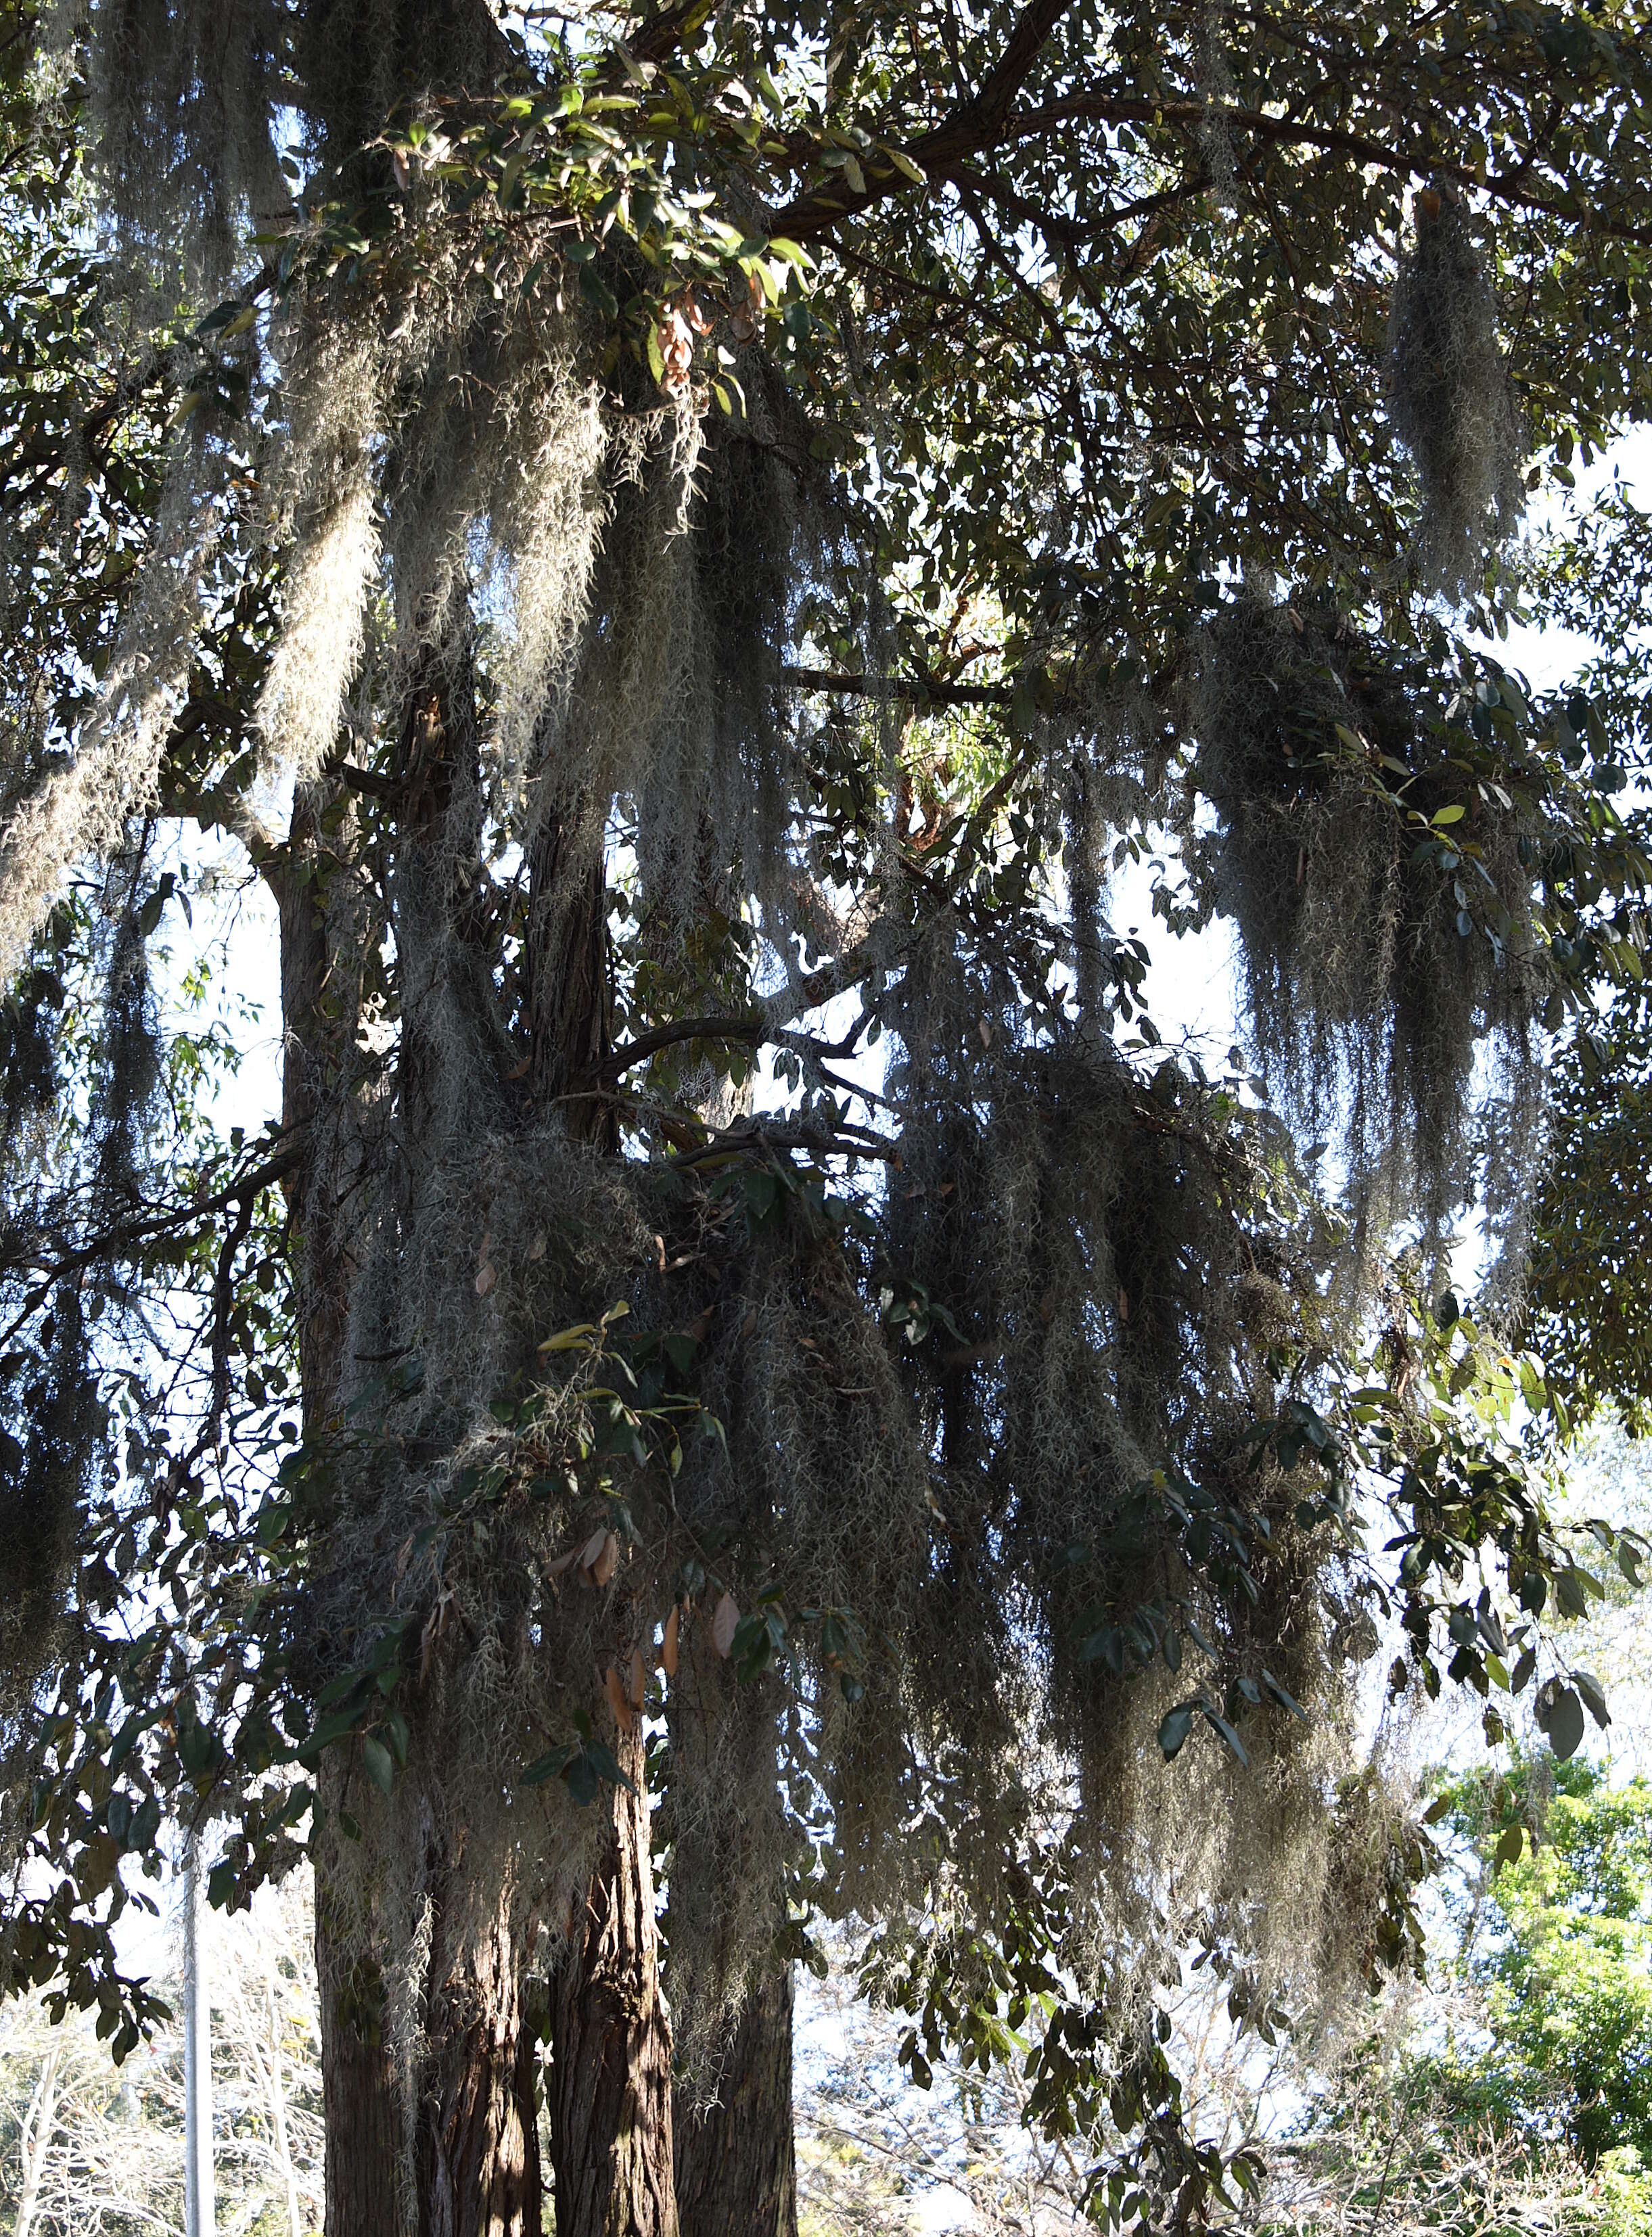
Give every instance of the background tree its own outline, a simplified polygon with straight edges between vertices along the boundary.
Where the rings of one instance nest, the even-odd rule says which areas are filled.
[[[180,2023],[169,2020],[119,2069],[87,2016],[73,2013],[54,2023],[37,1994],[10,2004],[0,2039],[0,2191],[9,2237],[63,2237],[89,2227],[134,2237],[142,2229],[179,2229],[183,2217],[183,2047]],[[321,2089],[309,1908],[300,1877],[233,1921],[215,1919],[209,1935],[215,2078],[215,2175],[220,2226],[255,2237],[303,2237],[320,2226],[322,2182]],[[160,1943],[159,1986],[177,2003],[175,1936],[171,1950]]]

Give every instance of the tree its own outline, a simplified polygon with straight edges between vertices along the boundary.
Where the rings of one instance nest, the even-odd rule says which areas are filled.
[[[181,2024],[169,2017],[125,2067],[116,2070],[87,2016],[74,2012],[54,2023],[38,1994],[10,2003],[0,2035],[0,2159],[5,2201],[15,2212],[15,2237],[65,2237],[89,2227],[130,2237],[143,2230],[183,2227],[184,2055]],[[305,2237],[320,2226],[321,2175],[320,2079],[308,1908],[297,1877],[246,1916],[212,1922],[216,2189],[222,2223],[263,2237]],[[176,1976],[169,1964],[165,1982],[176,2001]]]
[[[62,346],[9,340],[8,505],[44,563],[12,568],[17,650],[0,876],[5,960],[70,1020],[17,1070],[4,1257],[16,1509],[45,1548],[7,1698],[12,1846],[62,1875],[11,1905],[5,1959],[131,2042],[146,2016],[109,1930],[167,1810],[234,1817],[215,1893],[239,1904],[306,1838],[316,1862],[331,2230],[534,2229],[533,1969],[552,1964],[553,2095],[587,2123],[553,2136],[560,2227],[667,2231],[676,2217],[638,1719],[671,1703],[673,1967],[683,2037],[780,2055],[789,1874],[812,1826],[822,1903],[898,1918],[934,1857],[896,1829],[929,1818],[984,1917],[1014,1919],[1028,1823],[1028,1724],[1070,1780],[1072,1906],[1107,1928],[1087,1976],[1120,2011],[1192,1915],[1267,1990],[1341,1943],[1405,1963],[1414,1831],[1385,1798],[1326,1813],[1361,1647],[1365,1454],[1404,1531],[1397,1685],[1536,1683],[1545,1601],[1587,1589],[1535,1478],[1454,1395],[1508,1412],[1517,1370],[1386,1246],[1411,1221],[1425,1261],[1476,1187],[1476,1063],[1495,1053],[1516,1192],[1541,1108],[1540,1019],[1634,967],[1647,862],[1610,803],[1611,742],[1598,711],[1539,702],[1458,630],[1511,611],[1510,537],[1526,482],[1647,410],[1647,28],[1641,10],[1112,14],[1087,6],[494,14],[477,0],[103,1],[36,26],[14,9],[12,254]],[[200,833],[231,833],[279,916],[285,1087],[280,1123],[250,1140],[165,1086],[223,1059],[196,1032],[159,1051],[144,957],[182,914]],[[1138,950],[1107,924],[1106,875],[1160,823],[1177,840],[1156,904],[1178,926],[1232,915],[1276,1103],[1160,1046]],[[1164,2080],[1090,1997],[1073,2008],[1074,2062],[1175,2162]],[[1292,1946],[1259,1947],[1258,1889],[1305,1889]],[[787,1093],[761,1117],[705,1118],[765,1059]],[[1373,1392],[1336,1378],[1371,1310],[1386,1322]],[[1150,1870],[1152,1828],[1185,1854],[1169,1915]],[[1345,1204],[1298,1153],[1335,1130]],[[585,2065],[592,2041],[627,2045],[627,2090]],[[296,786],[285,835],[259,808],[275,769]],[[1566,1725],[1583,1698],[1563,1663],[1541,1682]],[[680,2058],[685,2097],[736,2079]]]
[[[1560,1065],[1551,1117],[1553,1146],[1533,1224],[1530,1281],[1531,1331],[1552,1363],[1559,1386],[1579,1419],[1602,1407],[1618,1413],[1633,1430],[1643,1429],[1652,1377],[1635,1277],[1644,1240],[1639,1223],[1647,1159],[1648,1026],[1644,989],[1632,980],[1601,1013],[1581,1016]],[[1616,482],[1582,518],[1564,523],[1543,552],[1538,593],[1545,608],[1566,626],[1597,639],[1599,649],[1580,680],[1580,690],[1609,713],[1627,769],[1645,766],[1648,658],[1642,627],[1652,560],[1649,518]]]
[[[1277,2190],[1263,2227],[1630,2231],[1642,2226],[1649,2199],[1645,2069],[1648,1797],[1643,1780],[1614,1786],[1594,1764],[1517,1755],[1509,1773],[1477,1772],[1444,1781],[1432,1813],[1454,1836],[1445,1886],[1460,1944],[1410,2025],[1358,2046],[1338,2085],[1314,2091],[1310,2117],[1274,2156]]]

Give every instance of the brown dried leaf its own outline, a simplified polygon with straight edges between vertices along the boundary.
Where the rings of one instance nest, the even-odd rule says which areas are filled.
[[[680,395],[687,392],[691,379],[694,353],[694,336],[680,308],[671,306],[658,322],[657,333],[663,371],[661,385],[668,394]]]
[[[475,1292],[479,1298],[486,1298],[495,1287],[497,1280],[496,1270],[491,1263],[485,1263],[476,1275],[474,1283]]]
[[[731,1594],[725,1592],[719,1602],[714,1614],[712,1630],[713,1643],[719,1658],[727,1659],[730,1652],[735,1633],[740,1619],[738,1607]]]
[[[610,1664],[605,1678],[605,1689],[617,1723],[622,1733],[631,1730],[632,1720],[631,1711],[626,1697],[624,1686],[617,1666]]]
[[[661,1656],[661,1663],[668,1679],[675,1679],[678,1666],[679,1606],[673,1604],[665,1623]]]
[[[732,338],[743,344],[752,341],[758,331],[764,307],[764,294],[761,281],[753,275],[749,279],[746,300],[736,303],[730,322]]]
[[[598,1587],[605,1587],[612,1576],[618,1565],[619,1549],[617,1536],[611,1531],[605,1534],[605,1541],[592,1569],[593,1580]]]
[[[552,1578],[559,1577],[580,1560],[582,1549],[576,1547],[557,1557],[547,1567],[547,1574]]]
[[[644,1704],[645,1682],[645,1668],[640,1647],[632,1652],[630,1676],[630,1700],[633,1709],[640,1711]]]
[[[579,1551],[578,1566],[582,1571],[593,1572],[605,1550],[610,1534],[605,1527],[599,1527],[591,1536]]]

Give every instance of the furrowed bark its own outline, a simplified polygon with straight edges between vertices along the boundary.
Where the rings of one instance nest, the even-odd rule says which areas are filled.
[[[789,1963],[764,1979],[752,1993],[741,2016],[714,2103],[678,2117],[675,2142],[675,2171],[680,2237],[796,2237],[797,2219],[793,2098],[794,1970]]]
[[[774,1954],[784,1930],[783,1858],[787,1836],[777,1772],[780,1738],[773,1683],[740,1685],[702,1623],[692,1626],[669,1703],[671,1744],[676,1778],[670,1915],[671,1989],[678,2029],[679,2069],[676,2116],[676,2179],[682,2237],[796,2237],[796,2208],[792,2096],[793,1967]]]
[[[320,1435],[337,1406],[348,1307],[349,1244],[339,1207],[338,1148],[346,1120],[334,1106],[354,1032],[354,1005],[339,997],[351,978],[350,959],[336,951],[328,887],[345,876],[342,833],[327,837],[324,819],[334,794],[326,783],[301,787],[296,794],[287,848],[269,871],[280,915],[284,1046],[282,1123],[301,1154],[286,1185],[299,1239],[298,1317],[303,1423],[306,1438]],[[409,2237],[402,2218],[400,2109],[392,2061],[381,2035],[372,1972],[335,1945],[324,1873],[318,1876],[315,1942],[319,1987],[326,2155],[324,2181],[326,2237]],[[339,1772],[334,1759],[324,1756],[317,1781],[323,1808],[336,1807]]]
[[[444,1977],[439,1933],[432,1970],[432,1994],[427,2026],[433,2049],[420,2115],[418,2176],[420,2237],[542,2237],[542,2181],[533,2090],[537,2047],[523,2015],[520,1952],[511,1923],[510,1890],[502,1890],[492,1930],[461,1970]]]
[[[412,2237],[404,2214],[400,2169],[403,2126],[393,2062],[383,2042],[374,1999],[357,1969],[341,1962],[327,1928],[325,1890],[318,1888],[316,1945],[320,2003],[325,2161],[325,2237]]]
[[[530,866],[528,1020],[531,1035],[531,1081],[536,1110],[558,1112],[569,1135],[611,1153],[618,1148],[618,1114],[599,1090],[601,1066],[611,1047],[605,871],[600,845],[586,848],[581,860],[577,839],[557,816],[550,815],[533,841]]]
[[[433,1925],[422,2018],[426,2050],[418,2075],[413,2168],[419,2237],[541,2237],[542,2185],[533,2100],[534,2044],[522,2012],[522,1951],[515,1922],[515,1887],[508,1868],[498,1885],[478,1885],[463,1825],[449,1822],[446,1765],[439,1756],[413,1767],[426,1783],[421,1879]],[[402,836],[394,885],[404,999],[396,1114],[403,1186],[421,1191],[470,1116],[466,1068],[473,1062],[508,1062],[508,1042],[497,1011],[490,956],[472,938],[473,890],[479,865],[480,813],[473,671],[467,657],[437,660],[413,695],[401,742]]]
[[[615,1753],[631,1785],[611,1790],[608,1849],[572,1923],[568,1946],[552,1989],[553,2057],[549,2080],[558,2237],[677,2237],[678,2227],[673,2176],[671,2028],[660,1985],[642,1734],[635,1726],[617,1739]]]

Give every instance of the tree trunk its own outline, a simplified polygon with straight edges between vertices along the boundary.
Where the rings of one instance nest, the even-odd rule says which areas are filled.
[[[636,1725],[617,1740],[615,1752],[632,1787],[611,1790],[608,1852],[592,1876],[582,1914],[572,1918],[567,1950],[552,1985],[553,2057],[550,2082],[558,2237],[677,2237],[671,2089],[671,2036],[660,1984],[642,1735]]]
[[[185,2237],[214,2237],[215,2207],[214,2165],[211,2004],[203,1933],[205,1904],[197,1836],[189,1834],[184,1871],[182,1956],[185,2097]]]
[[[361,2024],[347,1983],[328,1979],[327,1943],[320,1923],[318,1905],[317,1951],[322,1970],[320,1998],[325,2155],[325,2237],[410,2237],[402,2213],[400,2105],[391,2059],[375,2029]]]
[[[325,1875],[317,1869],[314,1941],[317,1962],[325,2141],[324,2208],[326,2237],[411,2237],[403,2176],[404,2122],[393,2060],[382,2032],[382,1976],[371,1960],[349,1955],[332,1930]],[[317,1778],[320,1798],[330,1814],[338,1809],[339,1772],[325,1755]]]
[[[325,782],[297,788],[286,857],[269,872],[280,914],[284,1047],[282,1125],[302,1147],[301,1163],[286,1184],[299,1239],[298,1324],[304,1435],[319,1436],[336,1409],[342,1368],[352,1259],[349,1234],[340,1208],[349,1114],[338,1102],[355,1033],[352,957],[340,936],[340,896],[348,889],[347,825],[327,832],[336,788]],[[380,2033],[372,1982],[340,1954],[331,1932],[325,1873],[318,1871],[314,1937],[319,1988],[325,2138],[325,2226],[327,2237],[408,2237],[401,2214],[402,2124],[393,2062]],[[337,1807],[335,1767],[325,1757],[317,1780],[323,1807]]]
[[[490,1929],[456,1961],[444,1951],[450,1919],[439,1921],[433,1949],[426,2024],[432,2048],[420,2105],[417,2167],[420,2237],[542,2237],[542,2184],[534,2092],[536,2048],[532,2029],[524,2024],[519,1950],[511,1925],[512,1890],[502,1888]],[[461,1862],[446,1871],[447,1892],[465,1910]]]
[[[691,1625],[669,1700],[672,1778],[668,1983],[677,2029],[676,2168],[682,2237],[795,2237],[796,2216],[792,2098],[793,1970],[787,1946],[785,1867],[790,1838],[779,1778],[781,1691],[771,1679],[742,1685],[717,1648],[707,1623]]]
[[[556,1108],[569,1135],[612,1153],[618,1146],[617,1113],[600,1092],[598,1069],[611,1044],[605,871],[600,841],[580,861],[574,835],[557,816],[548,814],[531,848],[527,1010],[531,1037],[531,1077],[535,1109],[543,1115]]]
[[[675,2168],[680,2237],[796,2237],[797,2220],[793,2102],[793,1968],[788,1964],[763,1981],[748,2000],[722,2074],[717,2101],[679,2119],[676,2138]]]

